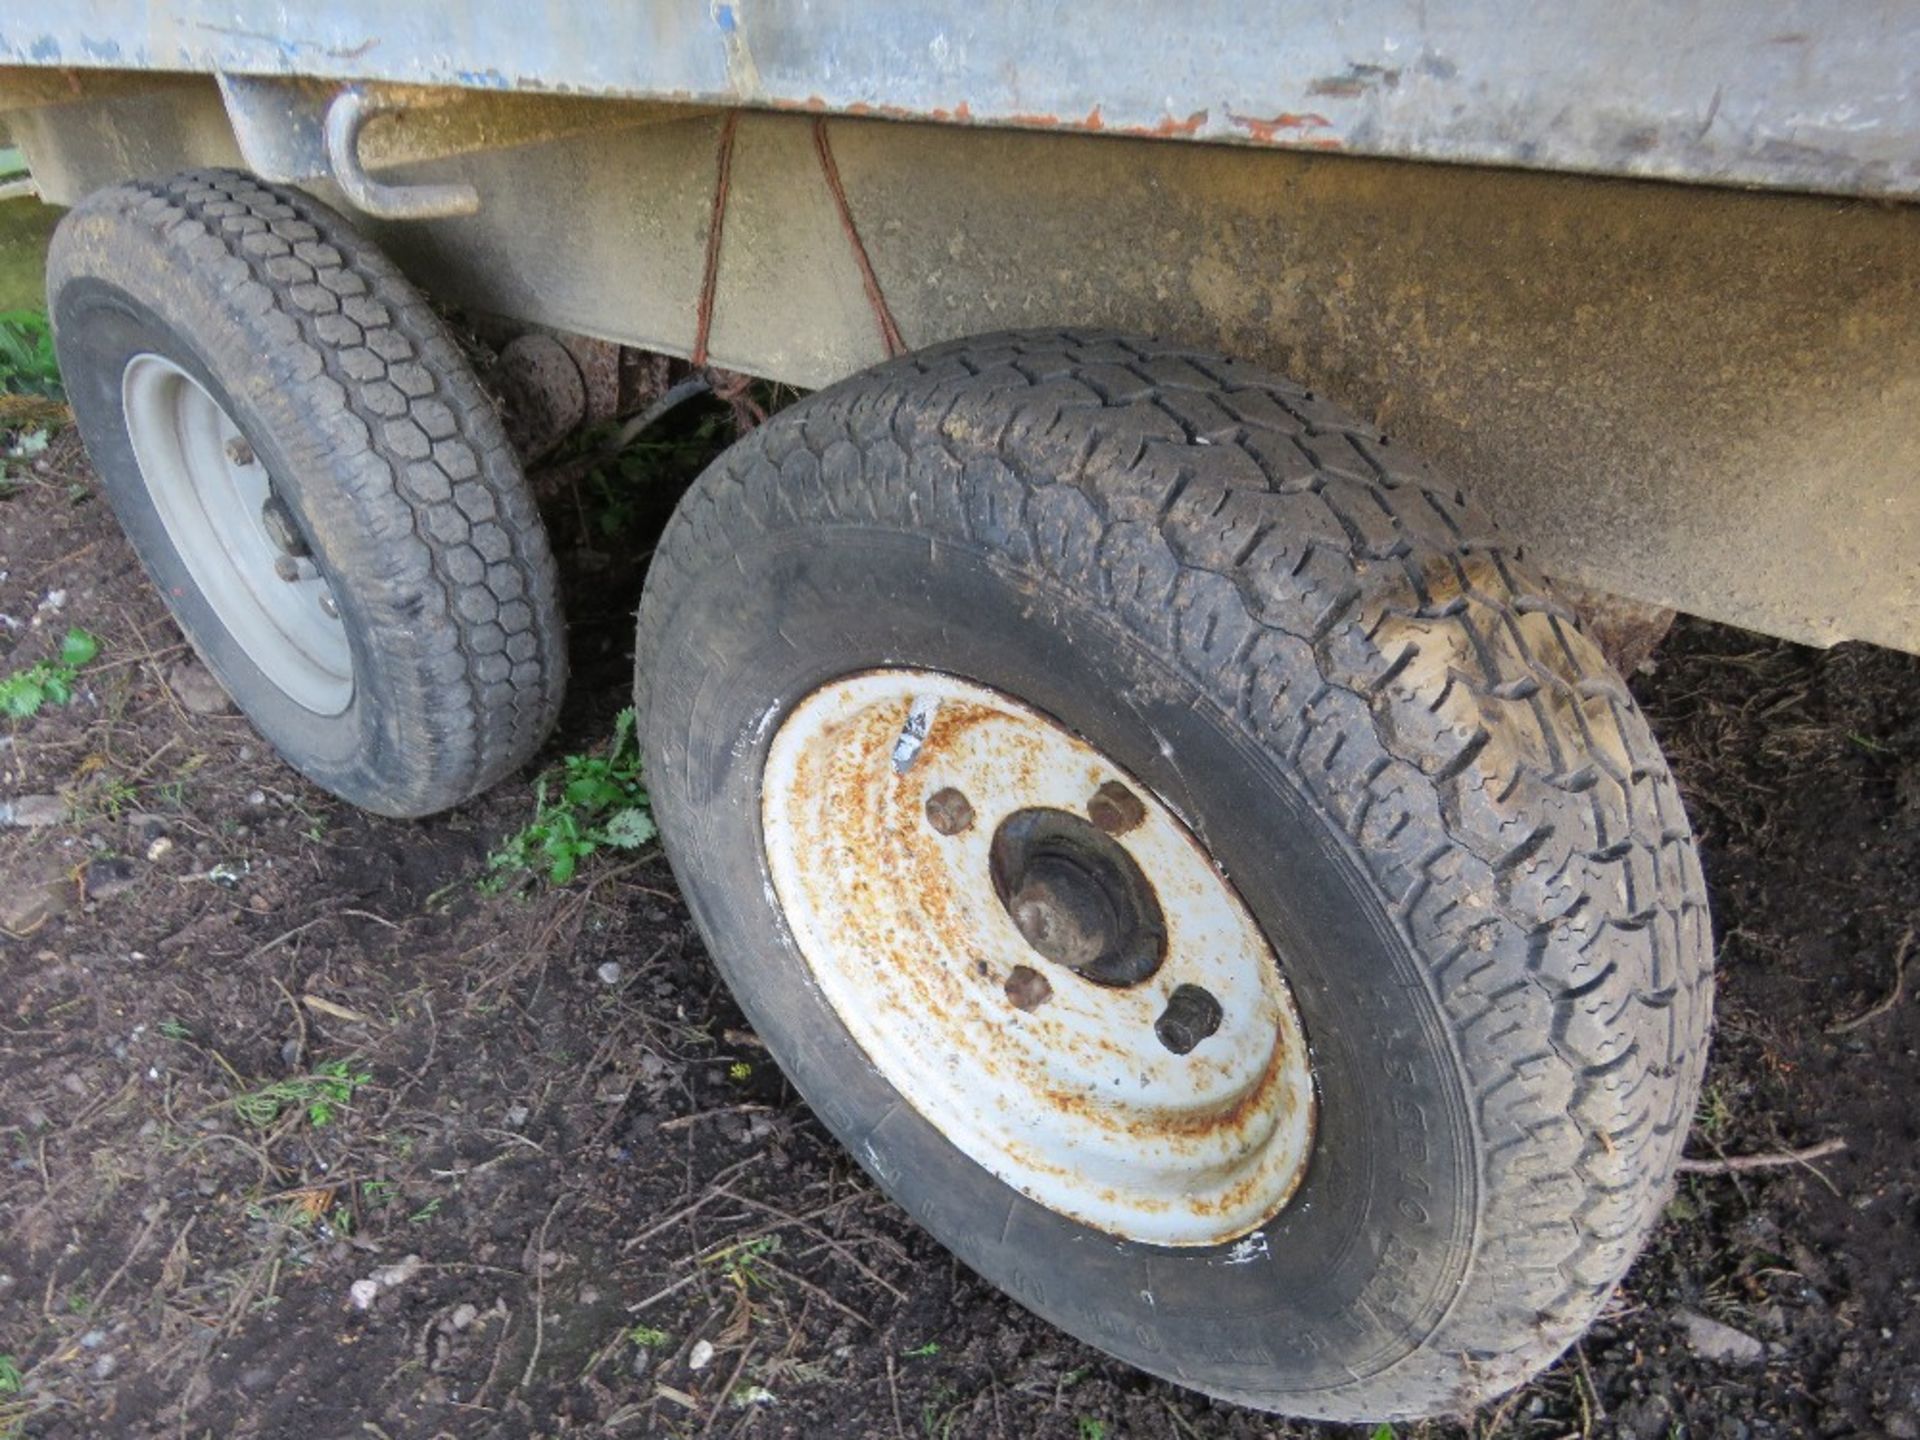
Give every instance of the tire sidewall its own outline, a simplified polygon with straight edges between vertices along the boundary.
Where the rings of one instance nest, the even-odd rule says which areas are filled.
[[[666,639],[647,661],[646,765],[673,867],[735,995],[809,1103],[881,1185],[971,1266],[1045,1318],[1141,1368],[1247,1403],[1346,1420],[1361,1414],[1338,1392],[1410,1360],[1443,1317],[1471,1256],[1477,1199],[1468,1093],[1428,978],[1357,859],[1275,757],[1111,609],[978,546],[803,517],[740,546],[736,566],[674,588],[675,609],[653,628]],[[1305,1181],[1282,1213],[1237,1244],[1176,1250],[1118,1240],[1046,1210],[987,1173],[912,1109],[872,1066],[819,991],[776,910],[760,832],[760,772],[782,717],[822,683],[886,665],[926,666],[1000,689],[1058,719],[1154,789],[1199,835],[1280,953],[1314,1053],[1319,1132]]]

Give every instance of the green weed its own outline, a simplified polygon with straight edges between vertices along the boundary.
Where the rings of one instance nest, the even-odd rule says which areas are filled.
[[[547,776],[537,784],[534,820],[489,855],[481,888],[496,891],[517,876],[544,872],[550,883],[563,886],[575,875],[579,862],[603,848],[635,849],[651,841],[657,833],[641,777],[641,765],[634,730],[634,711],[622,710],[605,755],[577,754],[564,757],[557,793],[550,794]]]
[[[1079,1416],[1076,1421],[1077,1440],[1106,1440],[1108,1429],[1104,1420],[1088,1416]]]
[[[442,1197],[434,1197],[418,1210],[408,1216],[408,1222],[412,1224],[428,1224],[438,1216],[444,1202]]]
[[[770,1234],[725,1247],[705,1258],[705,1263],[718,1269],[741,1290],[769,1288],[773,1278],[761,1263],[765,1257],[778,1252],[781,1247],[781,1236]]]
[[[265,1130],[290,1111],[304,1112],[306,1120],[316,1128],[327,1126],[350,1103],[356,1090],[371,1080],[370,1073],[353,1071],[348,1060],[326,1062],[311,1074],[275,1082],[233,1098],[232,1105],[240,1120]]]
[[[669,1333],[660,1329],[644,1325],[635,1325],[627,1331],[627,1339],[637,1347],[652,1349],[665,1345],[670,1339]]]
[[[361,1194],[364,1201],[371,1206],[383,1206],[390,1202],[397,1193],[398,1187],[395,1182],[377,1179],[366,1179],[361,1182]]]
[[[0,1396],[9,1396],[19,1392],[24,1382],[24,1377],[14,1356],[10,1354],[0,1354]]]
[[[0,713],[15,718],[26,718],[34,715],[47,703],[65,705],[71,701],[80,670],[98,655],[100,646],[96,637],[81,628],[72,628],[64,637],[57,658],[42,661],[0,679]]]
[[[64,398],[49,322],[45,315],[31,310],[0,311],[0,394],[34,396],[56,400]]]
[[[903,1352],[903,1358],[928,1358],[938,1354],[940,1350],[938,1342],[929,1341]]]

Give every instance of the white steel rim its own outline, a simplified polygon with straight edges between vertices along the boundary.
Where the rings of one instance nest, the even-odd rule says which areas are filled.
[[[1316,1119],[1309,1051],[1294,1002],[1271,948],[1234,890],[1184,824],[1130,773],[1049,718],[1000,692],[938,672],[892,668],[847,677],[812,692],[779,726],[762,777],[763,844],[779,910],[818,987],[883,1078],[974,1162],[1043,1206],[1116,1237],[1169,1247],[1242,1243],[1289,1201],[1306,1170]],[[1165,921],[1165,963],[1145,982],[1112,989],[1037,954],[989,879],[993,839],[1009,816],[1037,809],[1087,816],[1089,799],[1112,781],[1139,799],[1144,815],[1116,839],[1151,886]],[[1174,1053],[1155,1030],[1178,986],[1200,986],[1219,1002],[1219,1028],[1185,1054]],[[951,788],[966,796],[973,821],[957,834],[941,833],[927,815],[928,798]],[[1007,983],[1018,965],[1043,975],[1051,993],[1029,1011],[1012,1002]]]
[[[294,703],[320,715],[337,715],[348,709],[354,690],[351,651],[331,587],[311,556],[292,553],[269,525],[272,478],[229,415],[189,373],[167,358],[146,352],[130,359],[122,375],[123,406],[132,448],[155,510],[196,586],[251,662]]]

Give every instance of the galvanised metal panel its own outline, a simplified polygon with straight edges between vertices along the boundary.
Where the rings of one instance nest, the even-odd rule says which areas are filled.
[[[1055,4],[978,0],[518,0],[396,4],[391,0],[10,0],[0,12],[0,64],[317,76],[783,108],[976,124],[1082,130],[1889,197],[1920,197],[1920,0],[1467,0],[1448,6],[1417,0],[1076,0]]]

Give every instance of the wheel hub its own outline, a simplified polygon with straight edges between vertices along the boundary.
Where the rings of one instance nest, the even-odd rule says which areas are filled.
[[[171,360],[152,353],[133,356],[122,375],[122,400],[129,439],[154,508],[199,591],[250,661],[291,700],[316,714],[337,715],[348,709],[354,690],[351,650],[335,597],[289,505],[274,491],[272,478],[234,422],[199,382]]]
[[[1129,773],[1049,718],[996,691],[935,672],[889,668],[826,684],[795,707],[774,735],[761,785],[763,835],[774,897],[812,976],[867,1056],[907,1102],[974,1161],[1043,1205],[1114,1235],[1167,1246],[1215,1245],[1245,1236],[1284,1206],[1304,1175],[1316,1119],[1309,1056],[1297,1012],[1272,950],[1226,879],[1180,820]]]

